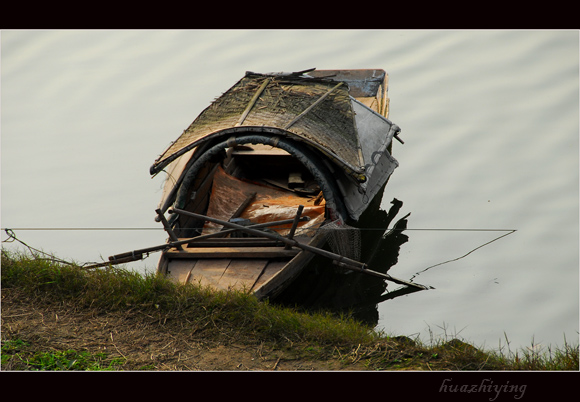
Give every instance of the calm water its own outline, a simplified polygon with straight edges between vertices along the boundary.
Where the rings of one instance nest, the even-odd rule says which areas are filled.
[[[398,264],[389,272],[394,276],[433,286],[435,290],[413,294],[379,304],[379,327],[391,333],[422,337],[455,335],[486,348],[498,348],[508,336],[511,348],[555,345],[578,340],[579,310],[579,164],[579,34],[575,31],[30,31],[2,31],[2,228],[14,228],[18,238],[32,246],[78,262],[100,261],[114,254],[163,243],[166,235],[152,218],[161,194],[162,177],[150,178],[147,170],[154,160],[213,99],[233,85],[248,70],[260,72],[347,68],[384,68],[389,74],[390,118],[402,128],[403,145],[395,143],[394,153],[400,164],[388,184],[383,203],[385,210],[394,196],[405,203],[399,216],[409,213],[409,241],[402,246]],[[518,230],[458,260],[423,271],[430,266],[457,258],[507,232],[498,230]],[[154,271],[158,255],[153,253],[149,259],[129,266],[140,271]],[[23,230],[35,228],[66,228],[70,230]]]

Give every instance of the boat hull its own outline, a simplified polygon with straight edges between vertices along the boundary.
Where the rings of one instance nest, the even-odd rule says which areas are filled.
[[[183,250],[171,249],[163,253],[160,259],[158,270],[180,284],[191,284],[203,287],[208,287],[215,291],[226,291],[233,290],[251,293],[259,299],[274,299],[292,283],[309,263],[315,255],[307,251],[292,249],[287,249],[283,246],[271,244],[256,246],[257,242],[242,242],[231,239],[223,239],[222,245],[218,242],[208,245],[188,247]],[[308,244],[315,247],[323,246],[325,241],[322,235],[308,240]]]

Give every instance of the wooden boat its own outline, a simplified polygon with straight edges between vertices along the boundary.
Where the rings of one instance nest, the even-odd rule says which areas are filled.
[[[400,128],[388,119],[387,74],[382,70],[311,70],[298,72],[261,74],[249,72],[201,113],[181,135],[159,156],[150,169],[152,176],[166,171],[167,179],[155,220],[162,222],[169,235],[168,244],[112,257],[110,261],[119,261],[153,250],[162,250],[157,271],[181,283],[198,283],[218,290],[237,289],[253,293],[258,298],[275,298],[304,270],[315,255],[322,256],[343,269],[364,272],[411,287],[425,287],[396,279],[386,274],[369,270],[365,264],[357,260],[357,246],[348,234],[375,197],[380,197],[388,179],[398,164],[391,152],[393,138],[399,139]]]

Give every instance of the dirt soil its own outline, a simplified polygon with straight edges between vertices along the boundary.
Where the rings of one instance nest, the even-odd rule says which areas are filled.
[[[75,350],[93,353],[105,352],[111,358],[121,357],[127,359],[121,370],[172,370],[231,371],[250,370],[269,371],[324,370],[365,370],[364,364],[354,356],[343,356],[337,351],[336,355],[326,360],[312,360],[297,352],[308,345],[267,345],[263,342],[243,343],[235,339],[228,339],[227,335],[212,337],[217,339],[205,339],[203,333],[198,333],[187,319],[169,319],[158,313],[145,312],[137,308],[121,312],[109,312],[53,303],[44,303],[24,297],[17,289],[2,289],[1,318],[2,340],[21,339],[29,344],[27,351],[36,352]],[[9,370],[18,368],[2,367]]]

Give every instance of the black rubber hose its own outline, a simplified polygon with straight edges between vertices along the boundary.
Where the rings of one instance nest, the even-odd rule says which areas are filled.
[[[338,219],[345,220],[347,216],[345,207],[339,195],[338,188],[334,180],[334,177],[326,166],[315,153],[306,147],[294,141],[285,138],[260,134],[250,134],[240,136],[232,137],[217,143],[204,152],[190,167],[185,174],[181,184],[176,195],[175,208],[184,208],[189,187],[199,171],[207,162],[218,155],[226,148],[237,145],[252,144],[261,144],[270,145],[285,150],[299,161],[307,168],[321,188],[332,220]]]

